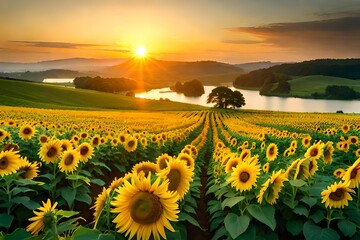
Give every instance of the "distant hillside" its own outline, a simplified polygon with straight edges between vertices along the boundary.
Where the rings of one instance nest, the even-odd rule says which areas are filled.
[[[122,63],[128,59],[119,58],[113,59],[104,59],[82,58],[70,58],[68,59],[64,59],[44,61],[31,63],[2,62],[0,62],[0,72],[12,73],[13,72],[38,71],[42,71],[54,69],[63,69],[81,71],[97,71],[105,67],[107,67]]]
[[[57,86],[39,83],[0,79],[0,105],[11,106],[18,106],[39,108],[62,109],[84,109],[93,110],[106,109],[129,110],[162,110],[173,110],[177,111],[184,110],[203,110],[205,107],[189,104],[165,101],[142,99],[115,94],[106,93],[88,90],[77,89],[68,87]]]
[[[97,74],[91,73],[82,73],[77,71],[60,69],[54,69],[50,70],[36,72],[32,72],[28,71],[24,72],[6,73],[1,73],[0,71],[0,77],[7,78],[11,78],[25,80],[37,82],[41,82],[46,78],[71,78],[87,76],[94,76]]]
[[[284,62],[276,62],[264,61],[262,62],[255,62],[239,64],[235,64],[234,66],[238,67],[244,71],[245,73],[249,73],[248,72],[260,69],[268,68],[274,66],[282,64],[284,64]]]
[[[360,79],[360,59],[319,59],[297,63],[293,63],[283,64],[275,66],[265,69],[261,69],[249,72],[249,73],[238,76],[232,84],[236,87],[250,87],[261,88],[265,82],[269,82],[273,83],[278,82],[278,75],[282,79],[287,78],[284,76],[289,76],[288,78],[295,76],[299,76],[320,75],[344,78],[351,79]]]
[[[141,60],[137,59],[133,59],[118,65],[107,68],[103,73],[112,77],[122,77],[131,78],[140,81],[144,81],[150,83],[151,85],[168,86],[174,85],[178,81],[182,81],[180,82],[196,79],[201,80],[204,85],[208,85],[208,81],[213,84],[215,76],[223,76],[218,80],[217,85],[226,82],[232,82],[234,74],[238,74],[242,73],[242,70],[232,65],[213,61],[184,62],[172,61],[164,61],[153,59]]]

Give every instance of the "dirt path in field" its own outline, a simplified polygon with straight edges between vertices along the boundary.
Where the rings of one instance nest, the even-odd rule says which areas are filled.
[[[204,153],[205,162],[204,166],[201,168],[201,172],[200,176],[202,185],[200,189],[200,198],[197,202],[198,207],[196,211],[197,215],[197,219],[202,229],[200,229],[197,227],[190,224],[188,226],[188,231],[187,235],[188,239],[199,240],[199,239],[204,240],[211,239],[212,235],[209,230],[210,226],[210,216],[208,212],[207,211],[207,202],[210,200],[206,196],[207,189],[206,186],[208,180],[208,176],[207,173],[209,161],[211,157],[211,151],[207,148],[205,155]]]

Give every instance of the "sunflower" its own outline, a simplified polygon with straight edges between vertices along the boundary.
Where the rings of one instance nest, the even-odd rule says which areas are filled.
[[[309,172],[310,176],[313,176],[318,169],[318,167],[317,160],[315,159],[309,159]]]
[[[70,150],[64,152],[60,160],[59,165],[58,165],[61,172],[69,173],[69,172],[71,173],[77,169],[80,158],[80,155],[78,151],[76,150]]]
[[[158,173],[158,177],[159,176],[169,181],[168,190],[170,191],[174,191],[178,194],[179,198],[179,200],[182,200],[187,192],[189,191],[190,187],[190,183],[193,179],[192,178],[194,174],[186,165],[187,164],[183,161],[177,160],[173,160],[168,163],[168,167],[164,169]]]
[[[235,189],[241,192],[249,190],[253,188],[256,184],[257,178],[260,173],[260,165],[253,164],[249,164],[246,162],[240,162],[233,170],[233,171],[227,181],[229,183],[231,183],[231,186],[237,188]]]
[[[356,157],[358,157],[359,159],[360,155],[360,148],[356,150],[355,153]]]
[[[337,149],[344,152],[348,152],[349,150],[350,145],[348,141],[341,141],[337,143],[336,146]]]
[[[227,162],[224,169],[225,169],[225,172],[228,173],[233,172],[233,168],[234,168],[241,162],[242,162],[239,158],[234,156],[235,157],[230,158]]]
[[[107,189],[104,187],[102,192],[99,194],[98,195],[94,204],[90,209],[94,209],[94,213],[93,214],[95,223],[95,227],[96,225],[98,220],[101,215],[102,212],[105,207],[107,202],[109,198],[111,189]]]
[[[286,157],[287,157],[291,155],[291,148],[288,148],[284,151],[283,156]]]
[[[136,174],[140,174],[142,171],[144,174],[146,178],[148,176],[150,172],[154,175],[159,171],[159,166],[157,164],[147,161],[143,161],[138,163],[133,166],[132,171],[133,172]]]
[[[337,168],[339,169],[336,169],[333,173],[334,176],[338,178],[342,178],[345,174],[346,173],[344,169],[341,168]]]
[[[195,163],[193,157],[190,156],[190,155],[182,153],[180,153],[177,158],[178,159],[186,162],[186,165],[191,169],[189,170],[193,171],[195,167]]]
[[[270,204],[272,205],[276,203],[276,201],[279,197],[279,193],[284,185],[283,182],[288,180],[287,177],[286,173],[283,173],[283,169],[276,172],[274,170],[271,176],[261,187],[259,195],[257,196],[257,200],[260,205],[262,203],[264,199]]]
[[[56,201],[53,206],[51,206],[51,202],[49,198],[46,203],[42,202],[43,206],[38,208],[36,212],[35,209],[33,212],[36,216],[29,218],[28,220],[34,222],[27,226],[26,231],[30,232],[32,235],[36,235],[45,228],[49,228],[53,224],[54,224],[55,219],[55,215],[57,211],[56,209],[55,209],[58,203]]]
[[[40,159],[48,164],[51,163],[55,163],[58,158],[60,157],[62,149],[61,145],[61,141],[56,139],[57,140],[52,140],[42,145],[38,153]]]
[[[325,164],[330,164],[332,161],[332,155],[334,151],[333,142],[329,141],[325,144],[323,155],[324,155],[323,160]]]
[[[10,150],[8,151],[1,151],[0,154],[0,176],[3,177],[6,175],[8,175],[16,172],[20,167],[22,162],[20,156],[17,151]]]
[[[230,153],[232,152],[228,153],[226,152],[221,158],[222,165],[225,169],[226,167],[226,166],[229,161],[230,160],[235,157],[238,156],[234,153]]]
[[[348,140],[347,141],[351,144],[356,144],[354,145],[358,144],[359,141],[358,136],[349,136]]]
[[[80,153],[80,161],[85,162],[86,162],[90,159],[91,159],[94,153],[94,149],[89,143],[85,142],[81,144],[75,149]]]
[[[311,143],[311,139],[312,139],[310,135],[305,136],[302,140],[302,144],[305,148],[309,147],[310,143]]]
[[[8,151],[12,150],[15,151],[19,151],[20,149],[20,147],[16,144],[7,144],[3,147],[2,151]]]
[[[125,144],[124,142],[124,147],[127,152],[134,152],[136,150],[137,146],[137,139],[134,137],[129,135],[126,139]]]
[[[32,138],[35,134],[36,133],[36,129],[30,125],[26,124],[22,126],[21,127],[18,134],[19,136],[22,140],[28,140]]]
[[[118,146],[119,142],[119,139],[115,137],[111,139],[111,145],[114,147]]]
[[[344,206],[348,206],[348,201],[350,200],[351,202],[352,198],[350,194],[351,193],[355,193],[355,191],[349,187],[350,182],[342,182],[336,183],[336,182],[330,186],[327,187],[327,189],[321,192],[322,199],[322,203],[325,203],[325,207],[328,208],[333,208],[331,207],[338,208],[343,208]]]
[[[350,125],[346,124],[342,125],[341,129],[345,135],[350,129]]]
[[[73,146],[70,140],[65,139],[61,139],[63,140],[59,140],[61,141],[61,145],[62,151],[67,151],[73,149]]]
[[[304,156],[307,158],[317,160],[323,155],[324,151],[325,144],[320,141],[314,144],[310,147],[307,150]]]
[[[87,136],[89,136],[87,132],[81,132],[80,134],[80,138],[85,139],[89,137]]]
[[[140,137],[139,142],[140,140],[141,145],[145,148],[147,145],[147,141],[146,137]]]
[[[244,149],[241,153],[239,158],[240,158],[241,161],[245,161],[247,159],[251,157],[251,150],[249,149]]]
[[[310,177],[311,176],[310,171],[310,159],[304,158],[306,159],[303,159],[299,160],[297,165],[296,166],[296,170],[294,175],[294,179],[300,179],[304,180]]]
[[[2,129],[0,129],[0,142],[4,141],[4,139],[8,136],[8,132]]]
[[[101,144],[100,140],[100,136],[98,134],[94,136],[93,136],[91,140],[91,145],[94,147],[96,147],[100,145]]]
[[[296,150],[297,146],[297,140],[292,140],[290,144],[291,149],[292,148],[295,148]]]
[[[173,159],[172,158],[172,157],[165,153],[166,154],[163,154],[156,158],[156,162],[159,168],[159,170],[161,170],[167,167],[168,164],[166,163],[168,162]]]
[[[264,132],[260,132],[258,135],[258,139],[261,141],[263,141],[265,138],[265,133]]]
[[[18,170],[19,172],[23,171],[18,177],[18,178],[23,179],[32,179],[38,176],[39,170],[39,166],[41,166],[41,163],[37,162],[32,162],[30,163],[25,157],[21,162],[20,167]]]
[[[71,141],[71,143],[75,146],[77,146],[80,140],[79,136],[77,135],[73,135],[70,141]]]
[[[360,158],[353,163],[353,165],[348,168],[342,178],[345,181],[349,181],[349,187],[352,188],[358,187],[360,183]]]
[[[110,204],[115,207],[110,211],[116,214],[116,216],[113,220],[119,232],[124,233],[125,231],[125,236],[131,239],[136,235],[138,240],[143,239],[149,239],[152,233],[153,238],[157,240],[161,237],[166,239],[166,236],[164,227],[173,232],[175,231],[170,222],[171,221],[177,221],[179,212],[177,203],[178,197],[175,192],[171,192],[167,191],[169,182],[167,180],[163,181],[159,176],[154,183],[151,183],[151,173],[149,176],[141,179],[136,175],[132,177],[131,182],[125,181],[123,186],[115,190],[118,194]]]
[[[271,143],[267,148],[266,153],[266,157],[268,160],[269,161],[273,161],[277,158],[278,152],[278,148],[276,144],[275,143]]]
[[[294,177],[296,172],[298,163],[299,163],[300,159],[296,159],[298,160],[294,160],[290,165],[285,172],[286,175],[288,179],[295,179]]]
[[[235,138],[231,138],[230,143],[231,146],[234,147],[237,145],[237,139]]]
[[[263,168],[263,172],[268,173],[270,168],[270,166],[269,162],[268,162],[264,164],[262,170]]]
[[[42,134],[41,134],[38,139],[39,139],[39,143],[42,144],[46,143],[48,141],[48,137],[46,135]]]
[[[264,140],[261,144],[261,153],[265,148],[266,144]]]
[[[112,191],[119,187],[123,184],[125,180],[130,181],[131,181],[131,179],[133,174],[131,172],[127,172],[123,177],[117,178],[115,176],[114,180],[113,180],[108,188],[109,188],[111,192]]]

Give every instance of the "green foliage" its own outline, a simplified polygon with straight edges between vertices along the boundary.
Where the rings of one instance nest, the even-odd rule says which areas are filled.
[[[198,80],[195,79],[195,80],[188,81],[184,83],[178,82],[172,87],[170,87],[170,89],[178,93],[184,93],[185,96],[195,97],[203,95],[205,92],[203,84]]]
[[[215,107],[220,108],[228,108],[229,106],[233,106],[234,108],[238,108],[244,106],[245,104],[245,100],[241,92],[237,91],[233,91],[230,89],[226,87],[217,87],[212,90],[212,92],[208,95],[207,102],[208,103],[215,103]]]

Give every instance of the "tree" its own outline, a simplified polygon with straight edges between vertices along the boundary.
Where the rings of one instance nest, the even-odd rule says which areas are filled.
[[[212,90],[212,92],[208,95],[207,102],[208,103],[215,103],[214,107],[223,108],[227,108],[230,106],[237,107],[241,107],[245,105],[245,100],[242,93],[238,91],[233,91],[230,89],[226,87],[217,87]]]

